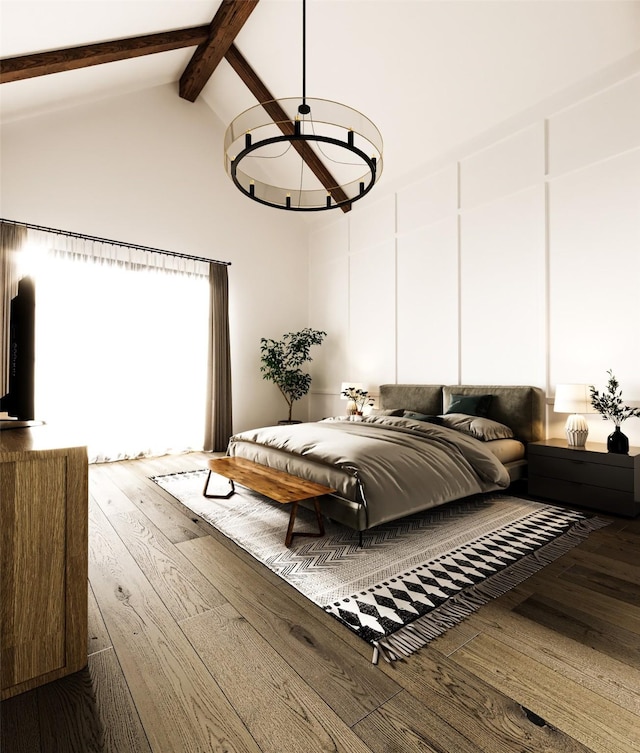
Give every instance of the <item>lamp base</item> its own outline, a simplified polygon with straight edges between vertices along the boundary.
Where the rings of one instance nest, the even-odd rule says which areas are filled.
[[[579,414],[571,414],[567,420],[565,428],[568,445],[572,447],[584,447],[586,443],[588,435],[588,425],[584,417]]]

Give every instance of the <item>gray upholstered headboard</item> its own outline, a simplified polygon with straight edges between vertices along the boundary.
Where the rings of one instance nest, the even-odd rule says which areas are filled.
[[[470,395],[491,394],[493,398],[489,410],[488,417],[510,427],[518,439],[524,442],[536,441],[544,438],[544,394],[541,389],[530,386],[470,385],[384,384],[380,386],[380,406],[384,409],[401,408],[422,413],[436,415],[445,413],[451,401],[451,395]]]

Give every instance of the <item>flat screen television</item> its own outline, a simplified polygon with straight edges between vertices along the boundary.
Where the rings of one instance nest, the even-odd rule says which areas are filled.
[[[35,285],[32,277],[24,277],[19,281],[17,295],[11,300],[10,313],[8,368],[8,392],[0,398],[0,413],[7,413],[9,418],[0,419],[0,429],[20,428],[41,423],[34,420],[35,364]]]

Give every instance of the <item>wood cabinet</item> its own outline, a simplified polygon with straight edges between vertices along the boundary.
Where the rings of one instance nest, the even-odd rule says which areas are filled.
[[[589,443],[583,448],[568,447],[565,439],[552,439],[544,441],[529,443],[528,451],[529,494],[539,496],[581,507],[590,508],[613,514],[634,517],[640,513],[640,448],[632,447],[627,455],[608,453],[605,444]]]
[[[86,448],[65,442],[46,425],[27,429],[14,429],[0,432],[0,632],[1,640],[0,673],[2,700],[83,668],[87,663],[88,495],[88,468]]]

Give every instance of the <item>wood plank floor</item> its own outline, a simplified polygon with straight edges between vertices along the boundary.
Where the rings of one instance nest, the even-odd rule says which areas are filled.
[[[517,588],[482,609],[404,663],[371,665],[371,648],[259,564],[149,480],[152,475],[207,467],[208,454],[192,454],[91,466],[90,477],[89,661],[86,670],[1,703],[1,751],[15,753],[192,753],[226,752],[313,753],[322,751],[410,753],[638,753],[640,741],[640,520],[618,519]]]

